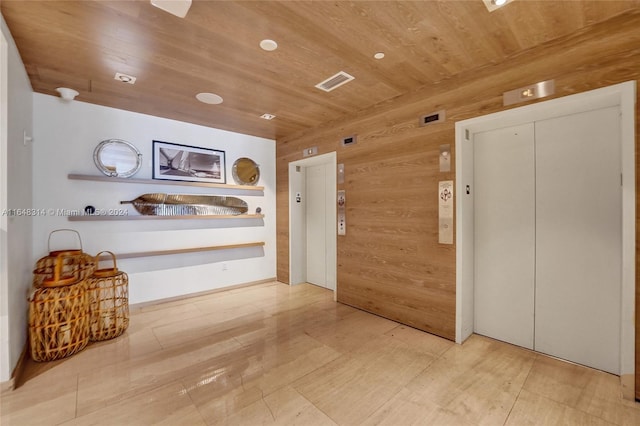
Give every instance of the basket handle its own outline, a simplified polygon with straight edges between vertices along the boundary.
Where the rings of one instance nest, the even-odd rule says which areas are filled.
[[[64,259],[69,256],[70,253],[72,254],[74,252],[61,252],[55,259],[55,262],[53,274],[53,278],[49,280],[45,279],[42,286],[47,287],[65,285],[69,284],[75,281],[75,277],[72,276],[68,277],[62,277],[62,271],[64,263]]]
[[[80,235],[78,231],[71,229],[58,229],[53,231],[49,234],[48,241],[48,252],[51,252],[51,246],[50,244],[52,235],[57,232],[66,231],[75,233],[78,239],[78,240],[80,247],[81,252],[83,248],[82,243]]]
[[[101,255],[106,253],[106,254],[110,255],[111,258],[113,263],[113,269],[112,267],[113,272],[117,272],[118,271],[116,261],[116,257],[114,253],[110,251],[103,251],[98,253],[95,257],[96,263],[96,267],[100,266],[99,265],[100,257]]]

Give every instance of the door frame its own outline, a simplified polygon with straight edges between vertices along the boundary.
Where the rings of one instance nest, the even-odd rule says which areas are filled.
[[[295,161],[289,163],[289,268],[290,286],[306,282],[306,260],[302,260],[306,255],[306,217],[304,205],[296,202],[296,192],[304,192],[305,182],[303,169],[310,166],[326,165],[326,187],[328,192],[336,195],[337,187],[337,152],[332,152],[325,154],[319,155]],[[326,273],[327,285],[334,289],[334,300],[336,299],[337,289],[337,210],[336,203],[332,203],[327,210],[328,218],[327,222],[335,224],[332,230],[327,229],[326,252]],[[301,171],[296,171],[298,166]]]
[[[624,384],[629,382],[632,396],[635,360],[635,209],[636,198],[635,187],[635,117],[636,85],[635,80],[611,86],[457,122],[455,126],[456,181],[456,342],[461,343],[474,332],[474,290],[473,273],[474,269],[473,188],[473,144],[469,143],[475,133],[592,110],[619,105],[621,112],[622,222],[622,274],[620,330],[621,334],[620,363],[620,373]],[[471,189],[471,194],[466,194],[467,184]]]
[[[0,307],[0,383],[8,380],[11,375],[8,303],[8,243],[8,215],[2,214],[0,218],[0,303],[3,307]],[[3,32],[0,30],[0,210],[4,211],[8,206],[8,89],[8,42]]]

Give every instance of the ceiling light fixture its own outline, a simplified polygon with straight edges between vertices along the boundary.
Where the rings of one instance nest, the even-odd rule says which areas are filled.
[[[492,12],[504,6],[514,0],[482,0],[485,5],[489,11],[490,12]]]
[[[385,56],[386,55],[382,52],[378,52],[374,54],[374,58],[379,60],[384,58]]]
[[[213,93],[204,92],[196,94],[196,99],[200,101],[201,102],[208,104],[220,104],[223,102],[223,98],[218,95]]]
[[[178,17],[183,18],[185,17],[191,5],[192,0],[150,0],[150,3],[154,6],[167,12]]]
[[[277,49],[278,47],[278,43],[273,40],[267,39],[265,39],[260,42],[260,46],[263,50],[268,51],[273,51]]]
[[[66,101],[70,101],[74,100],[75,97],[79,95],[79,92],[75,90],[70,88],[61,87],[56,89],[57,92],[59,92],[61,98]]]
[[[276,115],[271,114],[267,113],[264,114],[259,117],[266,120],[271,120],[277,117],[276,116]]]
[[[137,78],[133,76],[117,72],[114,77],[114,79],[119,81],[125,83],[133,85],[136,82]]]

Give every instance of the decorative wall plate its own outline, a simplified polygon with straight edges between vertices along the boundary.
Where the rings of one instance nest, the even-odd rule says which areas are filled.
[[[99,143],[94,151],[94,161],[99,170],[104,174],[111,177],[119,177],[124,178],[133,176],[140,168],[142,164],[142,155],[136,147],[130,143],[126,141],[118,139],[107,139]]]

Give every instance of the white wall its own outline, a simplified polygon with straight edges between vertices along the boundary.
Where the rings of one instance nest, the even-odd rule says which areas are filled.
[[[47,238],[53,229],[72,228],[80,232],[85,252],[92,254],[105,250],[122,253],[265,241],[264,248],[237,249],[212,252],[150,257],[120,261],[118,267],[129,274],[130,303],[139,303],[276,277],[275,210],[275,141],[76,101],[66,102],[56,97],[34,93],[34,208],[81,210],[89,204],[99,209],[127,209],[131,215],[137,214],[131,205],[119,205],[120,200],[131,200],[142,194],[157,192],[194,194],[199,193],[237,196],[248,202],[250,214],[261,206],[265,219],[224,219],[69,222],[65,216],[50,213],[34,219],[33,245],[34,249],[33,261],[47,254]],[[99,142],[111,138],[125,139],[135,145],[143,154],[143,167],[134,177],[152,179],[152,140],[158,140],[226,151],[227,183],[234,184],[230,169],[237,158],[247,156],[260,164],[261,176],[258,185],[266,187],[263,193],[241,192],[226,190],[222,192],[209,188],[68,180],[67,173],[101,175],[93,163],[93,150]],[[52,240],[52,249],[74,247],[73,239],[57,232]]]
[[[27,326],[27,296],[30,286],[32,263],[31,237],[32,221],[25,217],[9,217],[5,215],[2,219],[2,233],[3,245],[8,249],[0,257],[4,258],[6,265],[2,265],[2,272],[0,282],[0,382],[8,381],[26,342]],[[32,199],[31,185],[32,179],[32,147],[30,143],[24,144],[24,131],[28,135],[32,135],[32,89],[26,72],[13,39],[3,18],[1,22],[1,31],[7,42],[7,68],[2,70],[2,74],[6,74],[6,86],[2,87],[2,98],[6,98],[6,105],[3,101],[2,109],[6,112],[6,124],[3,119],[1,132],[6,136],[6,168],[3,160],[1,173],[6,183],[6,196],[7,208],[18,209],[31,207]]]

